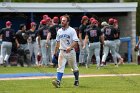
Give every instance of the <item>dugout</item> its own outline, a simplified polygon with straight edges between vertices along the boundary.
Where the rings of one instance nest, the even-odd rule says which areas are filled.
[[[121,37],[128,37],[132,38],[130,39],[132,47],[130,47],[131,49],[130,54],[134,60],[132,61],[135,61],[135,54],[133,51],[133,49],[136,43],[136,14],[137,2],[129,3],[15,3],[4,2],[0,3],[0,28],[4,27],[5,24],[4,24],[6,20],[8,20],[12,21],[13,25],[13,27],[16,31],[18,28],[19,24],[24,23],[28,26],[31,21],[34,21],[39,24],[40,20],[42,19],[42,15],[47,14],[52,17],[55,16],[60,16],[67,13],[68,14],[71,16],[71,26],[76,27],[78,27],[80,24],[81,17],[84,15],[86,15],[90,17],[95,17],[99,22],[106,21],[111,17],[116,18],[119,20],[119,25],[121,32]],[[120,53],[123,55],[128,53],[127,50],[127,43],[122,43],[120,49]]]

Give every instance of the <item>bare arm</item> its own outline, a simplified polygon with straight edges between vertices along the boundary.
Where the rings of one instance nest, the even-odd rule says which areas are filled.
[[[84,41],[84,45],[83,47],[84,49],[88,41],[88,35],[86,35]]]
[[[104,37],[103,33],[100,37],[100,40],[103,45],[104,43]]]
[[[56,43],[54,51],[54,55],[56,55],[60,45],[60,42],[56,42]]]

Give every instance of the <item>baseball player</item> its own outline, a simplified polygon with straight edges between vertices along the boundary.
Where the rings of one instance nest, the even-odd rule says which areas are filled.
[[[11,29],[12,23],[9,21],[7,21],[6,24],[6,28],[3,28],[0,32],[0,36],[2,40],[1,49],[1,55],[3,62],[4,67],[6,67],[8,64],[9,57],[11,53],[12,46],[12,42],[15,38],[15,33],[13,29]]]
[[[114,21],[113,17],[112,19],[111,17],[108,22],[110,26],[106,27],[103,32],[104,32],[105,39],[104,43],[104,47],[103,51],[104,49],[103,53],[101,66],[104,66],[105,64],[105,62],[109,52],[110,49],[111,51],[115,65],[117,68],[118,66],[117,59],[116,55],[115,46],[116,45],[114,41],[115,37],[116,37],[117,31],[114,27],[113,25]]]
[[[56,35],[57,35],[57,31],[58,31],[58,29],[60,29],[60,25],[58,23],[59,23],[59,18],[57,16],[53,17],[53,26],[52,26],[49,28],[50,33],[48,35],[47,39],[50,39],[51,36],[51,54],[52,54],[52,58],[55,58],[53,57],[54,49],[55,49],[55,44],[56,44]],[[47,41],[48,41],[48,40]]]
[[[87,56],[87,50],[86,52],[87,48],[87,44],[86,46],[83,50],[83,48],[85,36],[86,32],[85,31],[87,27],[88,19],[88,17],[87,16],[83,16],[81,22],[82,23],[79,28],[79,40],[81,41],[78,42],[80,49],[79,62],[79,66],[80,66],[84,65],[86,61],[86,56],[87,58],[86,54]]]
[[[118,22],[115,18],[114,21],[114,27],[117,31],[117,36],[116,36],[114,41],[116,45],[116,55],[119,60],[119,64],[124,64],[123,59],[120,55],[119,52],[120,42],[121,44],[120,39],[120,30],[118,26]]]
[[[26,30],[26,25],[24,24],[20,24],[20,28],[17,32],[15,36],[16,36],[16,40],[15,38],[16,44],[18,49],[16,50],[18,50],[19,58],[18,57],[20,65],[23,67],[24,67],[24,61],[29,67],[31,65],[30,54],[27,42],[28,36]]]
[[[60,50],[58,61],[57,76],[57,80],[53,80],[52,83],[56,88],[59,88],[60,87],[60,83],[63,75],[66,63],[68,61],[70,66],[72,67],[72,70],[75,77],[75,80],[74,85],[77,86],[79,85],[79,72],[76,61],[76,54],[74,48],[74,47],[78,42],[79,40],[76,33],[75,29],[69,26],[70,19],[68,15],[64,15],[62,18],[61,22],[62,28],[59,29],[57,33],[56,42],[57,40],[54,53],[55,56],[59,48]]]
[[[103,34],[98,26],[98,24],[97,20],[92,20],[91,23],[90,28],[87,29],[85,39],[85,43],[83,48],[85,48],[85,45],[89,39],[89,48],[87,60],[86,67],[87,69],[89,66],[89,64],[91,61],[93,54],[95,54],[97,65],[97,69],[101,68],[100,67],[100,40],[103,44],[104,42],[104,38]]]
[[[47,20],[41,20],[42,27],[38,29],[37,33],[38,32],[39,41],[38,46],[41,46],[42,60],[42,65],[46,66],[49,65],[52,58],[51,57],[51,49],[50,40],[46,41],[47,36],[49,32],[49,27],[45,24],[47,24]]]
[[[29,36],[27,40],[30,53],[30,54],[32,65],[38,65],[37,56],[37,54],[39,50],[39,48],[36,42],[37,31],[36,30],[36,23],[35,22],[31,22],[30,26],[31,24],[31,28],[27,31],[28,36]],[[33,56],[34,55],[36,56]]]

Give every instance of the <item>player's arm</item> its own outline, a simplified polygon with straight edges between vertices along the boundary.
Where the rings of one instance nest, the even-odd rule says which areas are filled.
[[[39,47],[40,49],[41,47],[41,42],[40,44],[41,38],[39,34],[36,38],[36,41]]]
[[[83,42],[82,41],[82,34],[83,33],[79,32],[79,39],[82,45]]]
[[[55,47],[54,51],[54,55],[56,55],[59,49],[60,44],[61,43],[57,41]]]
[[[50,31],[47,35],[46,42],[48,43],[50,40],[51,36],[51,32]]]
[[[88,37],[87,33],[84,40],[84,44],[83,48],[85,48],[89,38]]]
[[[100,37],[100,41],[104,46],[104,36],[103,33]]]

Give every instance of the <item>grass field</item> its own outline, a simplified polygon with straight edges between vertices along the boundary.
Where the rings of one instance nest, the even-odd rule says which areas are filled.
[[[101,70],[96,70],[96,66],[94,65],[87,69],[84,67],[80,67],[80,74],[116,74],[116,77],[96,77],[84,78],[80,78],[80,86],[78,87],[74,87],[73,84],[74,79],[72,78],[67,78],[63,79],[61,86],[62,87],[57,89],[52,86],[51,81],[54,79],[49,79],[31,80],[14,80],[4,81],[0,81],[0,93],[139,93],[140,91],[140,76],[130,76],[126,77],[117,75],[118,74],[124,73],[127,74],[131,74],[135,73],[140,74],[140,66],[133,64],[128,64],[122,65],[118,68],[115,68],[114,65],[111,64],[106,67],[99,69]],[[29,67],[23,67],[25,68],[19,67],[11,67],[3,68],[5,67],[0,67],[0,74],[5,73],[27,73],[31,72],[52,73],[56,73],[56,69],[54,68],[48,68],[42,67],[44,68],[33,67],[27,68]],[[70,69],[68,66],[65,71],[65,73],[71,73]]]

